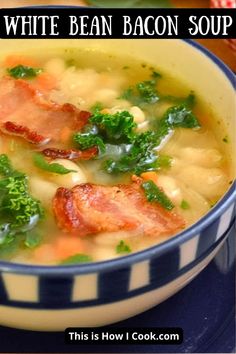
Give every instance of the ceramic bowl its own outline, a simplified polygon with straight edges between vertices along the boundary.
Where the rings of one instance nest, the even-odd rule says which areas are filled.
[[[191,227],[166,242],[137,253],[117,259],[103,262],[64,267],[32,266],[0,262],[0,325],[33,330],[56,331],[75,326],[102,326],[131,317],[154,306],[168,298],[186,285],[207,265],[217,252],[234,226],[235,212],[234,208],[236,196],[235,184],[232,184],[229,190],[211,211]],[[60,47],[68,48],[79,46],[91,50],[98,49],[108,53],[129,55],[157,66],[164,71],[170,72],[204,97],[207,104],[214,109],[215,113],[225,121],[231,141],[235,140],[235,78],[232,72],[216,57],[196,43],[182,40],[113,40],[109,39],[89,40],[0,40],[0,55],[27,49],[40,46],[45,51]]]

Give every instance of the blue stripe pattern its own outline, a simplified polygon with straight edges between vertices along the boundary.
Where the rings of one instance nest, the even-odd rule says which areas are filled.
[[[0,304],[2,303],[6,303],[7,301],[7,295],[3,281],[1,274],[0,272]]]
[[[48,276],[50,277],[40,277],[39,286],[39,295],[40,303],[43,307],[56,308],[60,308],[61,304],[69,304],[71,300],[71,296],[73,284],[73,277],[54,277]]]
[[[73,283],[74,280],[72,276],[55,276],[49,275],[39,276],[39,302],[14,301],[10,301],[7,296],[4,286],[4,282],[0,273],[0,304],[6,305],[14,307],[40,309],[64,309],[85,307],[111,303],[133,297],[158,288],[168,284],[194,267],[206,257],[228,236],[230,232],[235,232],[235,220],[231,220],[231,224],[227,231],[215,243],[214,240],[219,224],[219,220],[214,222],[205,230],[200,234],[196,257],[191,263],[187,264],[184,268],[180,269],[180,245],[170,252],[164,253],[160,256],[153,256],[150,261],[150,265],[149,269],[150,275],[150,282],[148,285],[129,291],[129,286],[131,270],[132,265],[120,269],[112,270],[108,272],[100,272],[98,280],[98,298],[93,300],[72,301]]]
[[[151,278],[151,282],[152,284],[156,284],[156,288],[164,285],[169,281],[173,279],[173,275],[175,278],[176,272],[177,269],[178,271],[180,259],[180,251],[179,247],[177,248],[172,251],[162,255],[160,257],[152,259],[150,265]]]
[[[201,256],[215,241],[220,219],[217,219],[207,227],[204,231],[204,235],[201,235],[200,239],[199,240],[197,251],[197,255],[196,256],[197,258]]]
[[[115,302],[116,301],[117,301],[122,297],[124,293],[128,293],[128,289],[130,276],[130,267],[124,267],[126,268],[115,270],[117,271],[101,273],[99,275],[99,298],[105,299],[103,300],[107,302],[108,302],[112,296]]]

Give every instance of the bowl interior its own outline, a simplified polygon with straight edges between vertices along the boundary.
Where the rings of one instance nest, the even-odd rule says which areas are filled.
[[[39,48],[43,51],[50,51],[60,48],[66,48],[68,49],[77,47],[83,49],[93,52],[97,50],[110,54],[129,56],[147,62],[165,72],[170,73],[203,98],[205,102],[219,118],[223,119],[226,125],[230,140],[234,143],[231,149],[235,151],[235,137],[236,126],[234,77],[223,63],[209,53],[206,55],[199,45],[197,45],[191,41],[175,40],[146,40],[138,39],[136,40],[98,39],[83,40],[77,39],[55,40],[39,39],[35,40],[0,40],[0,58],[11,53],[18,53],[27,51],[31,52],[35,49]],[[180,237],[168,240],[165,243],[180,242]],[[161,248],[162,244],[151,248],[153,249]],[[188,230],[182,233],[188,235]],[[133,255],[124,258],[132,258]],[[234,167],[235,165],[235,153],[234,156]]]

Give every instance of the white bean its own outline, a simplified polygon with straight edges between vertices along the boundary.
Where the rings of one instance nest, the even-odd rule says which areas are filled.
[[[79,184],[87,182],[87,179],[85,174],[80,166],[73,162],[65,159],[56,159],[51,162],[53,163],[57,163],[63,166],[68,169],[72,170],[77,172],[71,172],[67,174],[62,175],[56,174],[51,177],[53,181],[53,182],[62,187],[69,188],[71,188],[76,185]]]
[[[102,103],[106,105],[110,105],[114,103],[113,102],[119,95],[117,91],[110,89],[104,89],[106,88],[98,90],[94,93],[93,99],[94,97],[94,101],[102,102]]]
[[[143,111],[138,107],[137,106],[133,106],[129,109],[130,115],[131,113],[134,117],[134,121],[137,123],[141,123],[145,121],[145,115]]]
[[[187,187],[182,183],[180,183],[181,190],[182,192],[183,200],[187,202],[189,207],[185,209],[181,208],[181,203],[177,204],[176,205],[179,213],[182,214],[188,225],[193,223],[200,218],[209,211],[210,207],[209,204],[205,198],[200,194],[195,191],[191,188]]]
[[[227,177],[221,169],[217,168],[213,168],[209,169],[204,167],[189,165],[191,166],[187,166],[180,171],[177,177],[182,180],[186,185],[194,190],[199,193],[206,198],[213,198],[221,196],[227,188]]]
[[[143,121],[143,122],[138,124],[137,129],[138,132],[141,132],[147,130],[149,126],[149,121],[145,120],[147,121]]]
[[[216,140],[212,132],[208,131],[204,131],[203,129],[199,130],[194,130],[182,128],[180,128],[175,130],[175,140],[179,145],[184,146],[189,146],[199,148],[206,148],[206,149],[210,147],[213,148],[217,148],[218,145]]]
[[[167,140],[166,144],[163,147],[163,148],[162,152],[167,155],[173,156],[177,156],[179,155],[178,152],[180,151],[181,147],[182,146],[178,143],[177,142],[175,138],[176,134],[176,132],[172,135],[173,139]]]
[[[32,196],[39,200],[46,206],[50,205],[58,187],[57,185],[53,183],[36,176],[33,176],[29,178],[29,185],[30,191],[32,194]]]
[[[182,193],[177,181],[172,177],[165,175],[158,174],[158,185],[163,188],[163,189],[166,194],[173,202],[174,203],[179,203],[181,202],[183,198]]]
[[[45,64],[45,71],[46,71],[50,74],[55,75],[57,77],[63,74],[65,70],[65,63],[63,59],[58,58],[54,58],[50,60]]]
[[[214,167],[218,167],[220,164],[222,160],[222,156],[218,150],[216,149],[192,148],[194,147],[186,147],[182,149],[181,149],[179,153],[179,154],[184,161],[187,161],[197,165],[200,166],[209,168]]]
[[[185,168],[186,164],[184,161],[176,157],[173,157],[171,161],[171,170],[170,168],[169,173],[175,176],[184,168]]]

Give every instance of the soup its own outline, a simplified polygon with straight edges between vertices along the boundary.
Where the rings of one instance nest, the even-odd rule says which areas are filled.
[[[52,265],[63,265],[106,260],[136,252],[164,241],[196,222],[216,204],[232,182],[231,162],[229,152],[230,142],[222,122],[204,103],[201,93],[195,92],[176,80],[172,75],[133,58],[119,57],[94,51],[61,49],[44,55],[35,51],[33,56],[26,53],[7,56],[1,60],[0,102],[0,259],[22,263]]]

